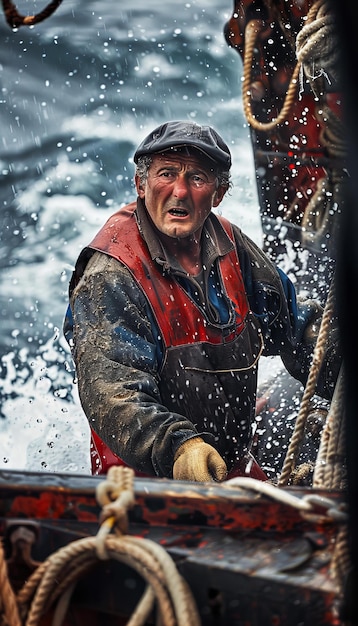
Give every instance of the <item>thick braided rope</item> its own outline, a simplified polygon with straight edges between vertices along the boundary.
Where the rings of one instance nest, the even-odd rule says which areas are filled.
[[[73,543],[51,557],[48,561],[45,573],[41,579],[33,597],[25,624],[29,626],[35,626],[41,618],[65,590],[69,588],[73,591],[75,582],[87,571],[98,562],[96,540],[95,538],[87,538]],[[139,574],[149,581],[159,602],[161,612],[164,616],[164,624],[175,624],[171,604],[164,586],[164,581],[159,570],[150,558],[143,558],[142,550],[119,546],[115,537],[106,537],[106,547],[108,554],[108,558],[119,560],[137,570]],[[68,606],[70,597],[66,598]],[[148,609],[151,610],[153,601]],[[116,544],[112,545],[113,540]]]
[[[15,594],[12,588],[8,576],[8,572],[2,543],[0,540],[0,622],[4,623],[8,626],[21,626],[21,622],[20,618]]]
[[[52,0],[43,10],[38,13],[34,15],[26,16],[20,14],[17,9],[12,0],[2,0],[3,8],[6,20],[8,24],[12,28],[18,28],[23,25],[30,26],[38,23],[48,18],[58,7],[62,2],[62,0]]]
[[[135,570],[147,582],[147,588],[129,620],[127,626],[144,626],[157,600],[158,612],[163,626],[200,626],[200,620],[194,600],[186,583],[177,570],[175,565],[168,553],[159,545],[152,541],[122,534],[127,527],[127,509],[134,503],[133,488],[133,471],[128,468],[115,467],[109,470],[107,480],[100,484],[97,490],[97,498],[102,505],[102,523],[96,537],[89,537],[71,543],[50,556],[32,575],[18,595],[18,603],[24,626],[37,626],[44,615],[57,603],[53,619],[53,626],[61,626],[66,615],[75,586],[81,576],[103,559],[118,560]],[[108,534],[114,529],[115,535]]]
[[[245,49],[243,65],[243,108],[247,121],[254,129],[262,131],[270,131],[286,121],[295,101],[298,82],[303,82],[303,74],[304,70],[311,83],[313,89],[313,81],[323,74],[329,80],[328,74],[322,67],[328,69],[331,76],[335,75],[339,55],[334,37],[335,29],[334,18],[329,11],[329,4],[324,0],[317,0],[307,14],[305,23],[296,39],[296,55],[297,61],[290,82],[282,108],[277,117],[267,122],[259,122],[252,113],[251,100],[251,71],[255,45],[259,34],[265,27],[265,23],[261,20],[255,19],[248,22],[245,31]],[[319,67],[319,74],[315,75],[308,70],[312,67]]]
[[[332,280],[329,292],[323,314],[319,332],[307,381],[304,391],[294,429],[288,448],[282,470],[278,482],[279,486],[287,485],[290,477],[295,467],[299,451],[299,447],[304,435],[304,430],[309,410],[310,399],[314,395],[318,377],[326,350],[327,343],[330,325],[334,308],[335,290],[334,280]]]
[[[254,49],[257,37],[265,24],[260,20],[251,20],[247,25],[245,31],[245,51],[243,65],[243,107],[246,118],[248,122],[254,129],[264,131],[272,130],[285,121],[291,109],[295,99],[295,95],[297,87],[300,66],[297,64],[294,70],[282,109],[277,117],[269,122],[261,122],[255,118],[252,112],[250,96],[251,96],[251,72]]]
[[[126,534],[128,527],[128,519],[127,512],[134,504],[134,493],[133,489],[134,475],[133,471],[129,467],[116,466],[112,466],[108,472],[106,480],[99,484],[96,490],[96,495],[98,503],[102,506],[102,511],[100,517],[100,521],[102,525],[99,531],[99,536],[105,536],[106,529],[110,530],[111,526],[115,524],[116,534]]]
[[[149,540],[129,536],[127,539],[132,543],[136,544],[139,542],[142,547],[147,550],[149,555],[159,563],[162,570],[165,574],[166,584],[167,584],[178,620],[178,625],[184,626],[187,624],[199,624],[200,622],[195,603],[186,582],[179,573],[173,561],[166,551],[159,545]]]
[[[46,613],[56,599],[58,600],[53,619],[52,626],[61,626],[67,613],[71,598],[77,581],[87,570],[95,565],[98,561],[94,559],[93,562],[89,562],[88,553],[81,564],[77,558],[76,565],[76,571],[68,572],[71,577],[63,581],[61,593],[56,590],[56,595],[48,604],[48,608],[43,611]],[[149,583],[146,589],[127,623],[127,626],[141,626],[146,623],[146,620],[151,612],[155,602],[156,596],[153,590],[153,586]],[[164,626],[172,617],[172,611],[169,599],[165,594],[165,590],[161,591],[158,586],[157,591],[160,595],[162,609],[165,615]],[[134,566],[130,556],[123,554],[117,559],[127,566],[137,570],[143,578],[146,578],[144,569],[138,561]],[[109,551],[107,554],[108,560],[114,558]],[[97,553],[97,546],[95,548]]]
[[[317,78],[324,76],[329,83],[332,78],[337,79],[337,67],[339,67],[339,47],[336,32],[335,16],[332,13],[329,2],[325,0],[316,0],[307,14],[307,19],[306,23],[298,34],[296,40],[296,54],[297,60],[301,67],[301,71],[305,73],[311,84],[313,91],[315,91],[314,83]]]
[[[342,482],[344,474],[345,446],[345,437],[344,402],[344,379],[343,372],[341,370],[337,383],[325,426],[323,430],[321,443],[317,458],[316,466],[313,479],[313,487],[342,490]]]
[[[337,405],[337,418],[335,422],[335,427],[332,440],[330,444],[328,455],[328,463],[333,463],[333,473],[331,483],[331,489],[344,489],[346,486],[347,473],[346,475],[346,426],[345,413],[343,409],[346,395],[342,387],[341,397]],[[335,430],[337,433],[337,445],[336,450],[331,450],[331,443],[334,445],[335,437]]]
[[[330,566],[330,573],[332,577],[336,582],[338,587],[342,592],[344,589],[348,574],[352,566],[349,545],[349,539],[348,526],[344,525],[340,529],[335,542],[334,550]]]
[[[176,609],[176,615],[179,620],[177,624],[184,624],[199,623],[199,619],[193,599],[188,589],[184,580],[179,574],[171,558],[163,548],[154,542],[129,536],[126,536],[126,541],[135,545],[139,542],[142,550],[146,550],[152,559],[157,561],[165,574],[166,580],[173,604]],[[107,480],[104,484],[103,489],[97,488],[97,499],[103,506],[101,519],[108,522],[115,517],[116,521],[122,518],[122,507],[126,508],[133,505],[133,503],[129,495],[133,490],[133,482],[134,474],[131,469],[122,467],[111,467],[108,473]],[[100,545],[102,541],[106,531],[102,534],[98,533],[97,538],[98,547],[97,552],[100,555],[105,553]],[[122,530],[116,522],[115,531],[118,535]],[[115,502],[108,502],[108,496],[113,499],[116,496]],[[107,494],[105,490],[107,484]],[[117,490],[115,485],[118,485]]]
[[[342,461],[343,445],[341,433],[343,426],[341,417],[341,413],[343,404],[343,390],[342,371],[336,385],[335,391],[325,425],[322,432],[320,445],[317,457],[313,479],[313,487],[318,488],[332,488],[341,489],[340,480],[338,484],[334,469],[337,464],[341,465]]]
[[[333,81],[339,84],[340,53],[335,22],[335,17],[332,13],[330,3],[325,0],[316,0],[308,14],[308,22],[297,35],[296,44],[296,51],[297,61],[301,64],[300,77],[300,82],[303,83],[303,75],[305,74],[319,103],[316,108],[316,117],[323,120],[320,140],[330,157],[345,160],[347,156],[347,145],[346,132],[341,120],[324,101],[323,95],[322,78],[331,85]],[[319,182],[316,191],[307,205],[302,221],[302,225],[307,231],[303,236],[310,239],[318,237],[316,231],[329,227],[323,223],[332,219],[332,215],[341,204],[344,198],[344,185],[345,179],[340,168],[325,175]]]
[[[327,457],[330,435],[331,422],[330,417],[330,410],[329,412],[326,421],[322,430],[319,448],[317,456],[314,470],[312,486],[316,488],[322,487],[324,485],[325,465]]]
[[[46,612],[48,605],[52,605],[59,595],[58,584],[66,578],[66,587],[70,586],[79,579],[82,574],[98,562],[96,540],[95,536],[73,542],[52,555],[48,560],[48,564],[36,590],[24,626],[37,626],[41,618]],[[125,538],[120,538],[109,536],[106,539],[106,549],[110,559],[118,560],[133,567],[138,573],[146,579],[154,591],[165,625],[172,626],[176,624],[163,573],[157,563],[138,545],[129,545]]]

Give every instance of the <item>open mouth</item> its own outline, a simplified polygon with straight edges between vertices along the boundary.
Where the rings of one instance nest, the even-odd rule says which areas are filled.
[[[188,215],[188,211],[186,211],[185,209],[175,208],[174,208],[169,210],[169,214],[176,217],[185,217]]]

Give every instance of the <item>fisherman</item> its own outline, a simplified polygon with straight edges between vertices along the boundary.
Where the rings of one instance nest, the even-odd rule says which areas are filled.
[[[322,308],[313,301],[299,302],[292,283],[239,228],[214,212],[230,188],[231,155],[228,146],[213,128],[186,121],[169,121],[156,128],[141,142],[134,155],[137,199],[114,214],[79,256],[70,284],[70,303],[64,325],[65,335],[70,344],[77,372],[80,400],[89,422],[92,436],[92,473],[105,473],[111,464],[125,464],[144,475],[196,481],[219,481],[243,474],[266,479],[250,452],[254,425],[258,362],[261,355],[280,355],[287,370],[304,384],[307,377]],[[327,398],[331,398],[338,369],[335,348],[332,344],[320,375],[317,392]]]

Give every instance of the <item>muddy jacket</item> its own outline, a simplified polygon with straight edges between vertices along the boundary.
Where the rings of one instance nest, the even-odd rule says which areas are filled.
[[[205,223],[202,238],[203,275],[197,280],[189,276],[166,255],[155,234],[140,199],[116,213],[79,257],[70,287],[71,304],[65,323],[65,334],[70,343],[76,365],[81,402],[91,427],[114,453],[135,469],[149,475],[172,476],[173,459],[178,448],[185,440],[199,434],[221,453],[230,470],[250,445],[254,416],[258,361],[260,354],[280,354],[290,372],[304,383],[307,377],[312,345],[305,345],[302,339],[305,324],[313,312],[306,308],[301,320],[292,284],[240,230],[212,213]]]

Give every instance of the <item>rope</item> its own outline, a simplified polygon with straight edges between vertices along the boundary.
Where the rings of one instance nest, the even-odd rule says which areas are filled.
[[[277,117],[268,122],[261,122],[255,118],[252,112],[251,101],[251,69],[253,65],[253,60],[255,45],[259,34],[266,26],[262,20],[255,19],[248,22],[245,31],[245,48],[243,66],[243,109],[248,122],[254,129],[262,131],[270,131],[286,121],[289,114],[295,101],[298,82],[302,64],[310,50],[307,46],[299,52],[299,59],[296,64],[292,75],[282,108]],[[315,4],[307,14],[306,26],[301,30],[305,32],[304,28],[309,28],[311,22],[315,19],[316,13]]]
[[[344,396],[344,380],[343,371],[341,370],[336,386],[330,409],[323,430],[313,478],[313,487],[319,488],[336,489],[338,490],[343,488],[345,451],[345,428],[344,411],[342,411]]]
[[[253,60],[254,50],[257,38],[264,26],[264,22],[258,19],[249,21],[245,30],[245,49],[243,65],[243,106],[244,112],[249,124],[256,130],[267,131],[272,130],[285,121],[294,103],[298,80],[300,66],[297,64],[294,70],[288,89],[283,106],[278,116],[269,122],[264,123],[256,119],[252,112],[251,103],[251,69]]]
[[[34,15],[26,16],[20,14],[17,9],[12,0],[2,0],[3,8],[6,20],[9,26],[14,29],[24,25],[29,26],[36,24],[46,19],[52,15],[62,2],[62,0],[53,0],[40,12]]]
[[[330,4],[324,0],[317,0],[308,12],[306,23],[296,38],[297,69],[300,65],[301,82],[304,72],[308,78],[317,99],[323,92],[316,89],[317,79],[337,80],[338,52],[337,39],[334,35],[334,20],[330,14]],[[344,200],[344,182],[341,171],[335,168],[318,181],[316,190],[306,207],[302,220],[302,242],[324,241],[325,233],[330,233],[331,238],[335,236],[335,216]],[[288,483],[289,478],[297,478],[298,471],[295,465],[308,414],[308,403],[313,394],[325,352],[325,346],[328,336],[328,328],[333,309],[333,280],[326,305],[309,375],[292,437],[278,484],[283,485]],[[342,483],[343,437],[342,409],[343,401],[341,389],[338,402],[332,403],[322,435],[319,456],[319,462],[315,469],[314,478],[315,484],[337,486]],[[346,145],[341,121],[326,104],[320,102],[317,117],[322,116],[324,121],[321,141],[330,156],[341,158],[346,157]],[[339,447],[332,450],[333,444],[339,440]],[[328,446],[331,450],[328,461]],[[332,474],[328,479],[329,467]],[[308,472],[308,466],[301,469]],[[290,208],[287,215],[293,212]]]
[[[339,43],[336,34],[335,18],[330,9],[330,3],[325,0],[316,0],[309,11],[307,17],[307,21],[297,36],[296,41],[296,54],[301,74],[301,85],[303,81],[303,73],[305,73],[310,82],[313,91],[317,96],[322,95],[321,91],[315,88],[316,79],[324,78],[330,85],[333,80],[337,81],[339,76],[337,69],[339,66]]]
[[[292,485],[303,485],[308,480],[310,475],[314,469],[314,464],[311,462],[305,462],[293,469],[290,478]]]
[[[134,504],[133,480],[134,476],[133,472],[130,468],[118,466],[113,466],[108,473],[106,481],[99,484],[96,491],[97,502],[102,506],[102,511],[100,517],[101,528],[99,530],[98,537],[105,537],[108,533],[111,527],[115,525],[117,533],[126,534],[128,529],[128,519],[127,512]]]
[[[339,531],[338,535],[335,541],[333,556],[330,565],[330,573],[332,577],[336,582],[337,586],[340,590],[343,590],[347,577],[352,565],[351,560],[349,545],[348,526],[343,526]]]
[[[324,0],[316,0],[307,14],[305,23],[296,39],[296,55],[297,61],[288,88],[282,108],[277,117],[268,122],[259,122],[252,113],[251,100],[251,72],[255,47],[260,32],[267,27],[263,20],[255,19],[248,22],[245,31],[245,48],[243,66],[243,109],[248,122],[254,129],[262,131],[270,131],[286,121],[296,98],[297,86],[300,82],[300,94],[303,90],[303,74],[305,73],[310,82],[313,92],[317,93],[315,86],[316,81],[323,76],[329,83],[337,79],[339,63],[339,47],[335,33],[334,17],[329,13],[329,4]],[[325,113],[333,118],[333,113],[326,106]]]
[[[340,524],[333,548],[330,564],[330,575],[337,585],[337,593],[342,595],[349,570],[351,566],[348,536],[348,514],[332,499],[315,494],[308,494],[300,498],[266,481],[262,481],[247,477],[237,477],[229,480],[225,482],[225,487],[247,489],[268,497],[273,500],[298,510],[302,518],[312,523],[316,523],[320,524],[330,522],[334,522]]]
[[[339,84],[340,52],[339,44],[336,32],[335,18],[330,9],[330,3],[325,0],[317,0],[308,13],[309,21],[298,34],[296,40],[296,52],[298,63],[301,64],[300,71],[301,92],[303,88],[303,74],[307,77],[318,104],[316,108],[316,118],[323,121],[320,136],[321,143],[330,157],[344,161],[347,155],[346,134],[342,122],[326,103],[323,97],[325,92],[324,82]],[[345,196],[345,180],[340,169],[334,168],[318,182],[316,190],[306,207],[302,220],[303,236],[303,241],[323,241],[325,233],[334,234],[335,226],[335,215],[342,204]]]
[[[344,468],[345,452],[345,425],[343,408],[344,404],[344,381],[343,370],[341,369],[336,385],[332,401],[322,433],[321,440],[313,475],[313,487],[339,490],[344,487],[345,472]],[[300,470],[294,468],[297,459],[299,447],[302,439],[308,413],[308,403],[313,394],[322,361],[324,356],[329,330],[329,324],[333,313],[334,281],[332,281],[323,316],[307,384],[305,388],[293,435],[291,439],[278,485],[283,487],[291,477],[294,483]],[[341,594],[351,566],[347,526],[339,530],[335,541],[332,559],[330,565],[330,572]],[[314,496],[310,496],[310,502],[314,504]],[[306,512],[302,511],[302,516],[307,516]],[[303,468],[308,471],[309,467]]]
[[[2,543],[0,540],[0,620],[2,625],[11,626],[21,626],[21,623],[16,598],[15,594],[9,581],[7,567]]]
[[[319,102],[316,108],[316,117],[323,120],[320,140],[329,156],[343,161],[347,156],[346,137],[342,122],[324,101],[324,86],[321,81],[326,81],[330,84],[339,82],[339,71],[340,65],[338,40],[336,35],[335,18],[330,12],[330,4],[325,0],[316,0],[307,14],[305,23],[296,38],[296,55],[297,59],[282,108],[277,117],[266,123],[256,119],[252,112],[251,99],[251,72],[255,46],[259,35],[266,26],[264,21],[256,19],[248,22],[245,31],[245,49],[243,67],[243,109],[248,122],[254,129],[267,132],[272,131],[287,120],[296,98],[297,84],[301,85],[299,93],[303,92],[303,77],[306,76],[313,92]],[[345,196],[345,183],[340,169],[334,169],[319,181],[315,192],[308,202],[301,222],[303,243],[323,242],[327,233],[335,233],[335,216]],[[289,221],[296,209],[296,200],[285,210],[285,219]],[[275,5],[270,3],[270,12],[277,13]],[[282,26],[279,12],[277,19]],[[284,35],[287,36],[287,29],[283,29]]]
[[[342,172],[337,169],[329,170],[318,182],[316,189],[313,195],[305,208],[301,222],[302,232],[302,240],[303,244],[310,245],[308,243],[321,242],[323,246],[325,240],[329,234],[332,246],[337,233],[335,232],[336,216],[341,209],[345,196],[345,188],[346,180],[342,176]],[[291,209],[287,214],[292,213]]]
[[[123,504],[127,498],[133,478],[133,471],[122,467],[108,470],[109,479],[98,486],[97,499],[104,503],[102,513],[104,520],[96,536],[77,540],[54,553],[40,565],[18,594],[17,604],[7,578],[3,559],[0,564],[0,590],[8,596],[8,605],[4,612],[6,626],[37,626],[49,610],[54,608],[52,626],[61,626],[65,618],[77,581],[102,559],[119,561],[137,571],[147,583],[147,587],[126,626],[142,626],[146,623],[156,601],[159,626],[200,626],[200,621],[195,603],[186,582],[178,572],[172,559],[160,545],[149,540],[121,534],[121,529],[127,522]],[[254,491],[298,510],[304,519],[321,523],[332,522],[342,524],[332,564],[332,575],[342,583],[349,561],[345,539],[345,527],[348,517],[344,510],[329,498],[310,494],[300,498],[267,482],[245,477],[230,479],[224,486],[228,488],[238,487]],[[119,526],[112,513],[115,509],[119,511]],[[117,486],[113,476],[119,477],[122,487]],[[115,501],[109,500],[116,495]],[[115,530],[115,535],[109,533]]]
[[[246,25],[245,40],[243,96],[244,111],[249,124],[257,130],[270,131],[286,120],[295,98],[298,76],[303,90],[303,73],[305,73],[317,98],[323,93],[316,89],[317,80],[323,77],[329,82],[338,80],[339,48],[335,34],[334,18],[330,13],[330,4],[324,0],[317,0],[308,12],[305,24],[296,37],[296,54],[297,60],[282,108],[277,118],[265,123],[259,122],[252,114],[250,98],[251,70],[256,42],[259,34],[266,26],[262,20],[252,20]],[[295,466],[309,411],[309,402],[313,395],[324,356],[330,322],[333,309],[333,290],[331,289],[326,305],[309,375],[293,433],[278,484],[285,486],[290,478],[295,484],[312,471],[309,463],[296,468]],[[326,233],[332,231],[334,216],[344,196],[342,188],[342,176],[339,170],[333,170],[330,176],[326,176],[318,182],[316,191],[307,206],[302,220],[303,240],[315,240]],[[316,480],[320,485],[328,483],[327,471],[331,469],[330,484],[337,486],[342,482],[341,461],[343,457],[342,420],[337,416],[342,406],[341,400],[334,414],[332,409],[322,436],[320,464],[316,472]],[[346,144],[341,121],[326,104],[320,103],[320,115],[325,119],[321,136],[322,143],[330,155],[340,158],[346,157]],[[287,210],[286,219],[293,214],[294,205]],[[329,431],[334,429],[334,433],[330,436]],[[334,449],[334,442],[339,442]]]
[[[335,293],[334,284],[334,280],[332,280],[329,292],[325,306],[309,373],[307,382],[304,391],[294,429],[288,448],[282,470],[278,482],[279,486],[287,485],[291,475],[294,470],[303,436],[309,410],[309,403],[314,394],[319,374],[325,353],[328,339],[330,325],[334,308],[334,299]]]
[[[271,499],[298,510],[303,518],[309,520],[322,522],[322,520],[347,524],[348,518],[347,513],[337,506],[334,500],[314,494],[308,494],[300,498],[268,482],[255,479],[248,477],[237,477],[224,482],[226,487],[232,488],[235,487],[254,491]]]
[[[101,525],[96,536],[84,538],[70,543],[49,556],[45,562],[41,563],[17,595],[17,606],[13,593],[6,592],[13,601],[12,607],[6,608],[6,626],[37,626],[50,609],[54,607],[53,626],[62,626],[78,580],[102,560],[112,560],[119,561],[135,570],[146,581],[146,589],[128,621],[126,626],[141,626],[145,624],[156,602],[158,619],[161,626],[200,626],[200,620],[194,600],[186,582],[179,573],[170,555],[158,544],[149,540],[125,534],[128,526],[128,509],[134,505],[133,480],[134,474],[131,469],[122,467],[111,467],[106,480],[99,484],[96,494],[98,503],[102,506],[100,518]]]
[[[36,589],[32,589],[28,592],[29,585],[25,585],[19,597],[20,608],[26,615],[28,605],[30,604],[25,624],[29,626],[35,626],[64,591],[64,586],[71,591],[66,597],[66,605],[69,604],[71,594],[75,587],[74,583],[85,573],[89,571],[98,562],[97,545],[97,539],[93,536],[72,543],[52,555],[49,559],[43,575]],[[134,568],[150,585],[159,604],[159,612],[165,625],[173,626],[177,623],[168,592],[164,573],[161,571],[158,561],[149,554],[144,545],[134,545],[126,538],[108,536],[105,541],[106,556],[107,560],[117,560]],[[137,616],[131,619],[129,624],[140,624],[145,622],[137,621],[138,611],[137,606]],[[55,612],[55,620],[58,625],[63,622],[59,619],[59,614]],[[61,618],[63,617],[64,611],[60,603]],[[152,607],[147,605],[150,611]],[[145,619],[149,616],[145,615]]]

